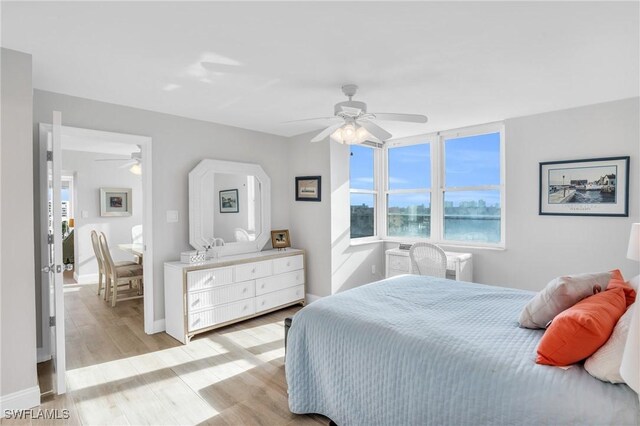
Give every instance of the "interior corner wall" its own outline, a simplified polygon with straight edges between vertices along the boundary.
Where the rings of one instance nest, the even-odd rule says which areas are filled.
[[[36,332],[34,250],[34,215],[32,194],[30,189],[33,185],[32,152],[32,59],[30,55],[2,48],[0,56],[1,91],[0,178],[0,227],[1,231],[0,242],[0,409],[24,409],[36,406],[40,399],[36,369]]]
[[[288,155],[286,138],[254,131],[208,122],[39,90],[34,90],[33,125],[51,122],[52,110],[62,111],[62,125],[67,126],[152,137],[153,173],[153,208],[154,298],[155,322],[164,319],[164,283],[163,262],[179,259],[181,251],[190,250],[188,235],[188,173],[204,158],[254,163],[261,165],[272,181],[272,198],[271,226],[275,229],[289,228],[289,211],[288,207],[290,181],[287,169],[281,165]],[[167,210],[178,210],[180,220],[176,223],[168,223],[166,215]],[[40,191],[36,190],[34,196],[38,211]],[[37,135],[32,145],[38,147]]]
[[[306,289],[311,298],[331,295],[331,191],[329,147],[329,143],[308,143],[313,135],[303,134],[289,139],[288,144],[289,159],[288,163],[289,175],[287,186],[289,195],[290,225],[290,236],[293,246],[306,250]],[[301,201],[295,201],[295,180],[296,176],[321,176],[321,202]]]

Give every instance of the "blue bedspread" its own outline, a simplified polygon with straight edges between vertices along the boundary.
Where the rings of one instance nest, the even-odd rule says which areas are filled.
[[[604,383],[592,377],[579,364],[567,370],[535,364],[536,348],[544,331],[519,328],[517,321],[521,309],[532,296],[533,292],[419,276],[402,276],[367,285],[314,302],[296,313],[289,333],[286,360],[286,374],[289,390],[289,407],[293,413],[320,413],[330,418],[340,425],[538,425],[545,424],[640,425],[638,397],[628,386]]]

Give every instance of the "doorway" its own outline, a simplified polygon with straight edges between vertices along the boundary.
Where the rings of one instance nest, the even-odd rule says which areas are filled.
[[[144,282],[141,300],[129,303],[138,313],[140,332],[150,334],[155,333],[153,298],[154,293],[152,227],[152,171],[151,138],[141,136],[62,126],[60,155],[62,167],[61,188],[62,231],[63,239],[63,262],[67,265],[72,265],[72,272],[64,275],[65,295],[82,291],[83,295],[97,289],[98,275],[97,265],[90,239],[91,230],[103,231],[107,237],[114,262],[125,261],[139,262],[143,270]],[[50,329],[49,310],[49,291],[44,279],[41,288],[41,317],[42,343],[38,350],[38,362],[49,359],[52,350],[48,333]],[[51,137],[52,125],[40,123],[39,136],[41,149],[47,149],[47,138]],[[47,210],[41,207],[41,242],[47,239],[46,231],[51,209],[48,205]],[[129,190],[122,193],[108,193],[109,198],[106,207],[104,189]],[[56,322],[65,321],[60,316],[74,314],[66,309],[57,315]],[[139,258],[135,259],[131,252],[134,248]],[[104,297],[104,288],[100,300]],[[96,304],[96,309],[103,306]]]

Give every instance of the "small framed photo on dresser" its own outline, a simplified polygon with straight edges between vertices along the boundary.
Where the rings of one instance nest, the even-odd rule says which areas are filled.
[[[291,246],[291,244],[288,230],[272,230],[271,235],[272,247],[279,250],[284,249]]]

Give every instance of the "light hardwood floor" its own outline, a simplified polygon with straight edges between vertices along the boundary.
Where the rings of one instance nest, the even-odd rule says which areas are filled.
[[[319,415],[299,416],[289,412],[284,368],[284,318],[294,314],[300,307],[289,308],[195,337],[188,346],[182,345],[166,334],[146,335],[143,330],[142,300],[125,301],[112,308],[96,295],[96,285],[66,285],[65,290],[65,303],[67,335],[67,380],[68,392],[65,396],[45,400],[40,408],[69,409],[71,418],[63,423],[74,424],[201,424],[224,425],[327,425],[330,421]],[[45,424],[34,420],[31,424]],[[12,424],[4,419],[3,424]]]

